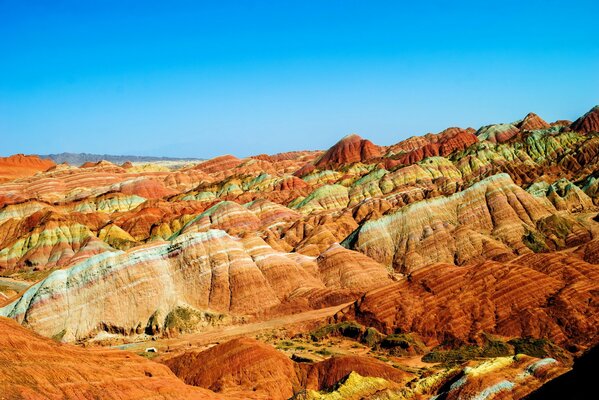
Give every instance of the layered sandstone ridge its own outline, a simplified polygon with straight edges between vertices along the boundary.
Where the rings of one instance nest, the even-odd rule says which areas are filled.
[[[302,298],[304,307],[325,306],[329,297],[333,303],[351,300],[353,295],[388,280],[386,268],[364,256],[342,248],[332,249],[317,260],[309,257],[277,252],[257,237],[235,238],[218,229],[204,232],[183,234],[171,242],[143,246],[126,251],[106,252],[90,257],[68,269],[56,271],[24,293],[20,299],[0,309],[1,313],[46,336],[68,341],[84,339],[102,331],[124,334],[156,333],[170,327],[169,322],[186,310],[197,317],[195,329],[221,321],[228,315],[241,316],[268,310]]]
[[[583,348],[594,344],[599,325],[599,265],[590,263],[568,252],[558,252],[547,254],[532,254],[524,255],[506,263],[490,261],[463,267],[446,264],[434,264],[418,270],[396,283],[370,291],[350,307],[337,315],[337,319],[355,319],[367,326],[373,326],[383,332],[411,332],[416,333],[433,345],[440,343],[475,343],[481,340],[481,335],[488,333],[508,337],[525,337],[546,338],[564,347]]]
[[[555,210],[551,204],[540,201],[512,182],[508,174],[500,174],[484,180],[463,191],[448,197],[432,199],[409,205],[397,212],[374,221],[366,222],[347,242],[351,247],[396,270],[406,273],[436,262],[454,263],[460,265],[486,259],[507,260],[521,254],[533,253],[534,246],[553,248],[565,243],[552,239],[558,234],[552,229],[553,224],[542,224],[554,220],[563,220],[562,226],[565,231],[559,233],[570,246],[591,239],[591,233],[583,226],[567,216],[562,217],[554,215]]]

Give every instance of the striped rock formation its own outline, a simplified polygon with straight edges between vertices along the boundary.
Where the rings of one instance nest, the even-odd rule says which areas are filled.
[[[329,312],[315,309],[355,302],[337,318],[356,319],[389,334],[415,333],[430,346],[440,344],[448,348],[479,343],[490,332],[505,340],[530,335],[566,348],[565,352],[576,355],[596,343],[596,265],[599,261],[599,138],[596,107],[573,123],[562,120],[549,124],[532,112],[519,121],[473,129],[449,128],[439,133],[410,138],[384,148],[352,134],[325,151],[302,151],[238,158],[228,155],[194,164],[179,165],[96,162],[77,167],[17,155],[0,162],[0,293],[2,312],[35,331],[59,340],[92,343],[156,339],[161,341],[179,333],[202,334],[216,326],[291,318],[290,314]],[[368,364],[357,360],[307,367],[293,366],[299,385],[313,398],[374,396],[377,391],[402,398],[500,396],[517,398],[561,370],[564,366],[532,366],[537,360],[513,358],[511,364],[498,359],[472,375],[466,370],[479,364],[440,370],[425,365],[418,368],[418,379],[409,385],[379,376],[352,374],[348,366]],[[237,395],[247,399],[251,376]],[[259,391],[267,398],[272,387]]]
[[[381,149],[368,140],[363,139],[354,133],[343,138],[327,151],[316,161],[314,165],[319,168],[324,167],[337,167],[348,164],[366,161],[381,155]]]
[[[2,397],[8,399],[89,399],[94,398],[111,399],[216,399],[221,398],[208,390],[186,385],[180,380],[165,366],[126,352],[109,349],[99,349],[91,350],[60,343],[40,336],[22,327],[11,320],[0,317],[0,392]]]
[[[42,171],[45,171],[55,166],[54,161],[39,158],[38,156],[32,155],[17,154],[7,157],[0,157],[0,183],[4,181],[8,181],[19,178],[30,176]]]
[[[459,265],[484,259],[507,260],[519,254],[532,253],[538,245],[544,248],[556,247],[549,232],[543,233],[538,225],[552,216],[555,209],[548,204],[541,202],[512,182],[508,175],[501,174],[486,179],[461,192],[448,197],[432,199],[409,205],[397,212],[375,221],[366,222],[354,235],[349,245],[376,260],[401,272],[409,272],[436,262],[455,263]],[[564,216],[566,221],[563,235],[585,235],[585,229]],[[585,237],[591,238],[587,231]]]
[[[579,131],[585,133],[595,132],[599,132],[599,106],[594,106],[591,110],[581,117],[572,123],[571,129],[575,131]]]
[[[476,133],[476,135],[480,141],[488,141],[494,143],[502,143],[508,141],[519,134],[520,130],[515,126],[511,124],[497,124],[481,127]]]
[[[218,229],[205,232],[183,234],[170,243],[158,243],[135,248],[127,251],[106,252],[89,258],[67,270],[56,271],[27,291],[20,299],[0,309],[1,314],[13,318],[39,333],[49,337],[58,337],[66,341],[84,339],[103,331],[125,334],[134,334],[162,332],[169,327],[168,321],[176,317],[179,309],[188,309],[193,315],[200,315],[197,328],[208,325],[225,315],[242,316],[274,309],[286,302],[301,300],[309,307],[316,305],[322,306],[323,299],[336,292],[335,301],[346,301],[365,290],[388,280],[385,268],[362,255],[343,249],[332,249],[317,260],[275,251],[259,238],[250,236],[242,240],[230,236]]]
[[[337,319],[354,319],[366,326],[374,326],[382,332],[414,332],[432,345],[443,343],[476,343],[484,332],[507,337],[526,337],[547,338],[560,345],[583,348],[593,344],[599,328],[599,265],[589,263],[567,252],[558,253],[524,255],[506,263],[489,261],[464,267],[442,264],[436,264],[417,270],[401,281],[371,291],[346,310],[339,313]]]
[[[522,131],[530,131],[544,129],[551,127],[549,124],[536,114],[531,112],[525,116],[522,120],[515,124],[516,127]]]

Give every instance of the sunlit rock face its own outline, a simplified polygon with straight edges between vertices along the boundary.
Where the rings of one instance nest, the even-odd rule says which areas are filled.
[[[565,347],[593,345],[598,328],[597,289],[599,285],[599,266],[567,252],[554,253],[524,255],[504,263],[490,261],[465,267],[443,264],[434,264],[416,271],[409,275],[408,279],[372,290],[350,308],[340,313],[338,319],[355,319],[367,326],[373,326],[383,332],[416,332],[432,344],[445,342],[470,343],[480,341],[484,332],[509,337],[535,337],[546,338]],[[596,249],[588,249],[586,253],[591,260]]]
[[[555,209],[550,203],[540,201],[513,183],[507,174],[501,174],[488,178],[463,191],[450,196],[415,203],[378,220],[365,223],[358,232],[353,247],[380,262],[402,272],[409,272],[436,262],[454,263],[460,265],[485,259],[508,260],[518,255],[534,252],[531,248],[532,238],[537,236],[541,246],[550,246],[549,239],[542,240],[538,224],[553,215]],[[573,222],[565,224],[569,234],[586,229]]]
[[[44,280],[31,288],[18,300],[1,309],[2,314],[14,318],[28,327],[46,336],[60,335],[64,341],[82,339],[103,330],[126,334],[142,333],[156,325],[160,331],[171,313],[179,307],[186,307],[210,314],[241,316],[272,309],[300,294],[304,296],[314,293],[321,297],[337,291],[343,300],[351,300],[351,293],[357,293],[390,281],[386,268],[361,254],[336,246],[323,253],[317,260],[275,251],[260,238],[251,235],[243,239],[233,237],[220,230],[209,230],[205,232],[183,234],[171,242],[140,246],[127,251],[106,252],[89,258],[67,270],[55,271]]]
[[[12,399],[29,398],[33,399],[52,398],[72,399],[91,398],[117,399],[122,398],[189,399],[218,399],[219,397],[209,390],[186,385],[180,380],[165,366],[130,353],[111,349],[97,349],[93,351],[71,345],[60,344],[51,339],[41,337],[11,320],[0,317],[0,389],[2,396]]]
[[[591,110],[581,117],[572,123],[571,129],[575,131],[579,131],[585,133],[595,132],[599,132],[599,106],[594,106]]]
[[[0,183],[6,181],[34,175],[35,173],[46,171],[55,166],[55,164],[52,160],[40,159],[38,156],[18,154],[7,157],[0,157]]]
[[[381,155],[381,149],[368,140],[363,139],[357,135],[353,134],[345,137],[332,147],[325,153],[321,157],[315,164],[316,167],[338,167],[353,163],[367,161]]]
[[[536,114],[531,112],[525,116],[522,120],[515,124],[517,128],[523,131],[530,131],[544,129],[551,127],[546,121]]]

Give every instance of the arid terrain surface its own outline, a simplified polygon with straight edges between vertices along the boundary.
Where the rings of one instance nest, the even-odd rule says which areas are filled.
[[[574,121],[548,122],[531,112],[520,120],[472,128],[450,128],[382,147],[356,135],[346,136],[327,150],[257,155],[242,159],[228,154],[201,162],[89,162],[76,166],[22,154],[0,158],[0,399],[499,399],[546,398],[585,373],[591,356],[596,359],[599,325],[599,105]]]

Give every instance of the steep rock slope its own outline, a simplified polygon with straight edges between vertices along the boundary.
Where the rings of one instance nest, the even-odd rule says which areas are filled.
[[[594,107],[588,112],[578,119],[572,123],[571,128],[572,130],[579,131],[584,133],[595,132],[599,132],[599,105]]]
[[[414,272],[399,282],[370,291],[347,310],[340,312],[336,319],[355,319],[367,326],[373,326],[384,332],[415,332],[432,344],[478,342],[484,332],[507,337],[526,337],[547,338],[563,346],[587,346],[593,344],[599,328],[599,265],[588,263],[566,252],[562,253],[525,255],[507,263],[488,261],[481,264],[462,267],[444,264],[435,264]]]
[[[549,124],[536,114],[531,112],[524,117],[524,119],[514,125],[518,128],[523,131],[529,131],[549,128],[550,126]]]
[[[38,172],[47,170],[55,166],[54,161],[41,159],[37,156],[33,155],[28,155],[18,154],[7,157],[0,157],[0,183],[4,181],[9,181],[15,179],[33,175]]]
[[[554,211],[553,207],[538,200],[512,182],[508,175],[501,174],[486,179],[461,192],[445,198],[439,198],[415,203],[378,220],[365,223],[355,235],[352,247],[380,262],[402,272],[408,272],[432,263],[439,262],[462,264],[484,259],[506,260],[518,254],[530,253],[535,246],[551,246],[551,239],[541,234],[537,225],[551,216]],[[573,222],[565,223],[566,230],[563,234],[574,244],[578,235],[589,238],[589,233]],[[547,229],[552,230],[550,222]]]
[[[8,319],[0,317],[0,397],[8,399],[89,399],[93,398],[112,399],[216,399],[220,397],[207,390],[186,385],[173,374],[167,367],[132,354],[116,350],[100,349],[90,350],[59,343],[39,336]]]
[[[353,134],[347,136],[342,139],[322,155],[320,159],[316,161],[314,165],[319,168],[324,167],[337,167],[348,164],[357,162],[366,161],[381,155],[381,149],[368,140],[363,139],[357,135]]]
[[[240,316],[274,309],[285,302],[303,300],[304,307],[326,305],[326,297],[335,302],[345,302],[356,297],[352,295],[388,279],[384,267],[357,253],[340,249],[346,256],[342,260],[332,252],[317,263],[314,259],[275,251],[258,237],[235,238],[218,229],[205,232],[183,234],[170,243],[158,243],[135,248],[125,252],[119,251],[103,253],[89,258],[67,270],[55,271],[47,278],[30,288],[20,299],[0,309],[0,313],[11,317],[45,336],[57,336],[66,341],[84,339],[101,331],[125,334],[155,333],[171,327],[181,314],[197,316],[191,329],[197,329],[220,320],[226,315]],[[330,274],[340,274],[340,279],[333,279]],[[367,280],[360,279],[365,274],[369,275]]]

